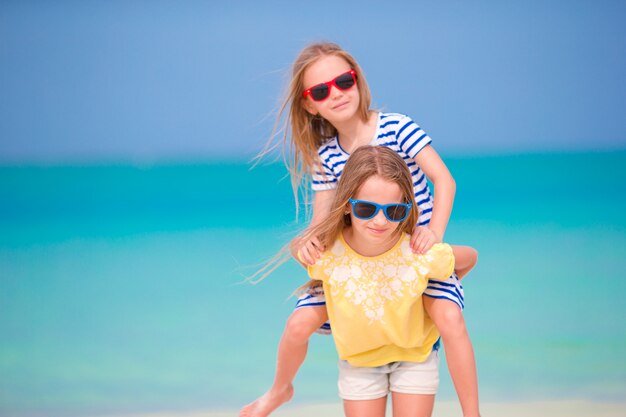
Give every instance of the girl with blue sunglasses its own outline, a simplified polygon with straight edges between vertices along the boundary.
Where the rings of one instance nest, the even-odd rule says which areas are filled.
[[[284,143],[297,205],[302,183],[308,178],[314,193],[312,219],[309,227],[313,228],[327,218],[347,161],[361,146],[374,145],[391,149],[401,157],[411,174],[415,208],[420,210],[411,230],[410,246],[415,253],[423,254],[435,244],[442,241],[452,208],[456,184],[447,168],[431,144],[431,139],[413,120],[402,114],[371,111],[371,95],[362,70],[351,55],[332,42],[309,45],[300,53],[293,66],[293,74],[287,96],[279,112],[279,120],[285,115]],[[430,281],[424,293],[424,305],[440,331],[445,348],[448,365],[465,417],[479,417],[477,377],[473,350],[462,312],[464,304],[463,291],[458,275],[452,274],[446,281]],[[295,310],[289,318],[279,345],[275,379],[271,388],[261,397],[241,410],[242,417],[264,417],[293,396],[292,382],[307,353],[309,337],[315,332],[330,334],[324,291],[320,286],[313,286],[299,299]],[[298,253],[307,265],[314,265],[327,248],[317,235],[308,234],[292,243],[292,254]],[[357,203],[356,208],[362,216],[378,208]],[[383,208],[382,213],[392,217],[398,215],[391,208]],[[436,190],[436,199],[431,193],[427,180],[431,181]],[[275,144],[268,142],[268,146],[261,156],[275,148]]]
[[[327,218],[304,234],[305,239],[315,235],[328,248],[312,267],[301,260],[313,280],[308,287],[313,287],[321,281],[326,295],[326,303],[340,360],[338,388],[347,417],[384,417],[388,396],[392,399],[394,416],[431,415],[438,386],[439,333],[432,319],[425,313],[422,295],[431,279],[445,281],[455,268],[460,275],[466,274],[476,261],[476,252],[471,248],[437,243],[424,254],[414,254],[410,247],[410,235],[419,216],[418,209],[414,204],[412,180],[404,161],[393,151],[384,147],[363,146],[356,150],[346,164]]]

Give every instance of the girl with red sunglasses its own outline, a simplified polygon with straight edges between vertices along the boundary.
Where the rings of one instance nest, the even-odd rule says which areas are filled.
[[[410,239],[410,246],[415,253],[423,254],[442,241],[452,208],[455,191],[455,182],[445,164],[431,145],[431,138],[410,118],[402,114],[377,112],[371,109],[371,96],[362,69],[351,55],[334,43],[317,43],[304,48],[294,62],[292,78],[287,96],[279,111],[277,120],[284,118],[283,145],[286,152],[297,206],[302,184],[309,181],[314,192],[312,219],[308,229],[313,229],[328,217],[339,179],[350,155],[364,145],[384,146],[392,149],[405,161],[413,180],[415,202],[420,214]],[[473,349],[462,313],[464,305],[463,290],[457,275],[453,273],[445,282],[430,281],[423,295],[425,309],[439,330],[445,347],[448,366],[465,417],[479,416],[477,377]],[[279,345],[275,379],[271,389],[258,399],[241,410],[240,417],[265,417],[283,403],[290,400],[293,394],[292,382],[306,355],[309,337],[315,332],[330,333],[323,289],[317,285],[309,288],[299,299],[295,309],[288,321]],[[308,265],[314,265],[326,248],[317,236],[307,234],[291,243],[291,252]],[[276,146],[270,140],[260,158]],[[437,194],[434,199],[426,179],[433,184]],[[303,193],[307,201],[309,193],[305,189]]]

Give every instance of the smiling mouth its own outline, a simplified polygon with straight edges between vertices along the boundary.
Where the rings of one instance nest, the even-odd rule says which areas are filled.
[[[341,103],[333,107],[333,110],[341,108],[347,105],[349,102],[346,101],[346,102]]]

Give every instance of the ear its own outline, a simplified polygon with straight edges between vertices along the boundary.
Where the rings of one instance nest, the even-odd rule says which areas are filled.
[[[302,98],[302,106],[307,112],[313,116],[315,116],[319,114],[319,113],[315,107],[313,102],[308,97],[306,98]]]

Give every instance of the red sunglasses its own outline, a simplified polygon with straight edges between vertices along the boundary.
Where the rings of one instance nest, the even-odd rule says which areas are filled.
[[[351,70],[338,76],[330,81],[318,84],[304,91],[303,96],[305,99],[309,94],[314,101],[322,101],[329,97],[331,88],[333,86],[340,90],[347,90],[355,85],[357,77],[355,70]]]

